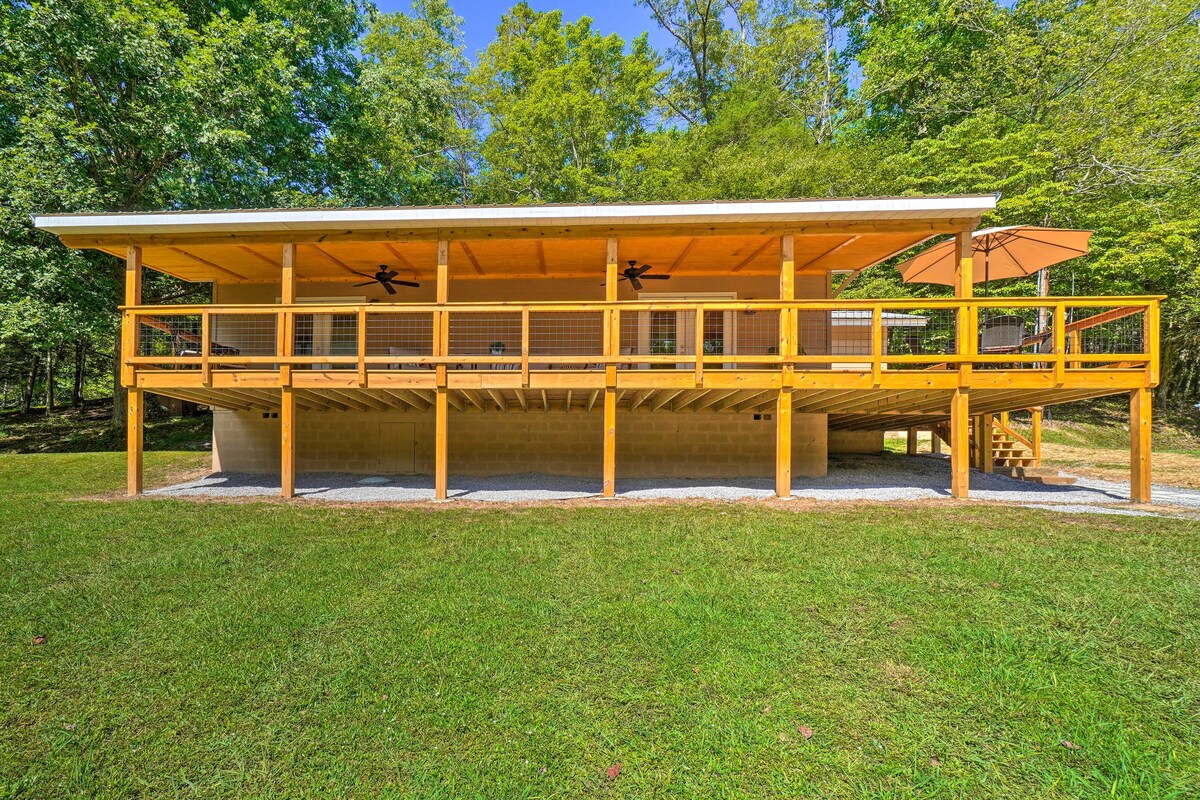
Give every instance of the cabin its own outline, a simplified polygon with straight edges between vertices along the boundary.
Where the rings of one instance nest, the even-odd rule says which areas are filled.
[[[438,499],[456,476],[538,472],[595,477],[598,495],[613,496],[622,477],[774,477],[777,495],[788,498],[795,480],[825,474],[830,453],[879,451],[884,430],[929,430],[950,449],[952,495],[968,496],[971,466],[988,471],[998,463],[994,433],[1012,411],[1114,394],[1130,396],[1133,500],[1150,500],[1150,393],[1158,379],[1159,297],[979,297],[974,293],[972,233],[997,198],[968,196],[584,205],[284,209],[47,215],[34,221],[70,247],[101,250],[125,261],[121,378],[129,393],[128,489],[142,491],[142,431],[146,392],[213,407],[213,469],[278,474],[283,497],[293,496],[297,471],[433,475]],[[936,299],[843,299],[840,292],[861,272],[932,240],[950,238],[957,249],[954,295]],[[212,304],[162,305],[143,302],[145,269],[212,285]],[[1019,332],[1005,347],[990,346],[986,337],[1000,322]]]

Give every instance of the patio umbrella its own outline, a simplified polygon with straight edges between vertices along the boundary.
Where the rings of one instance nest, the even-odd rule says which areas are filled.
[[[1029,276],[1042,269],[1085,254],[1092,231],[1024,226],[1009,226],[976,231],[972,236],[975,261],[974,282],[987,285],[992,279]],[[929,248],[897,267],[905,283],[925,283],[955,285],[956,242],[952,239]],[[978,262],[981,255],[983,263],[980,271]]]

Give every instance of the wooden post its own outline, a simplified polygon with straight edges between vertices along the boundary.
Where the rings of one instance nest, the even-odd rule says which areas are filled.
[[[447,499],[447,458],[448,452],[447,439],[448,417],[448,394],[445,386],[438,386],[436,390],[435,415],[435,497],[438,501]]]
[[[918,454],[918,430],[914,427],[907,428],[906,455],[913,456]]]
[[[1032,455],[1035,466],[1041,466],[1042,425],[1043,415],[1043,410],[1040,406],[1030,409],[1031,415],[1031,433]]]
[[[794,363],[786,360],[796,355],[798,346],[797,313],[795,308],[785,308],[780,311],[779,319],[780,339],[778,352],[784,361],[781,367],[781,385],[776,404],[776,466],[775,471],[776,495],[781,498],[791,498],[792,470],[792,438]],[[791,233],[780,236],[780,269],[779,280],[781,301],[790,302],[795,299],[795,278],[794,237]]]
[[[931,432],[931,453],[935,455],[940,455],[941,453],[942,445],[941,440],[936,430]]]
[[[605,302],[616,302],[618,298],[618,239],[614,237],[607,238],[606,257]]]
[[[294,391],[289,385],[281,388],[280,422],[281,430],[281,497],[286,498],[292,498],[295,494],[296,457],[295,434],[296,425],[295,416],[295,398]]]
[[[436,282],[436,301],[440,306],[448,303],[448,274],[449,240],[438,240],[437,253]]]
[[[984,473],[992,473],[994,469],[994,450],[993,445],[994,415],[990,414],[981,415],[980,422],[981,435],[980,444],[980,467]]]
[[[144,394],[142,388],[130,387],[127,394],[127,494],[134,497],[143,491],[144,400]]]
[[[142,304],[142,293],[143,273],[142,250],[141,246],[131,245],[127,249],[125,276],[125,306],[137,306]]]
[[[610,308],[606,312],[603,344],[607,361],[605,368],[605,384],[603,406],[603,441],[602,496],[608,498],[615,497],[616,421],[617,400],[616,377],[616,365],[612,360],[620,353],[620,318],[618,309]],[[611,236],[606,243],[605,301],[609,303],[618,302],[618,272],[619,240]]]
[[[971,422],[969,412],[969,390],[960,387],[952,392],[950,408],[951,415],[950,426],[951,468],[952,472],[951,491],[954,498],[963,499],[968,497],[969,491],[970,448],[969,441],[969,426]]]
[[[297,293],[297,287],[295,266],[297,247],[295,243],[287,243],[283,245],[282,256],[281,283],[281,294],[282,304],[291,305],[296,303]]]
[[[126,366],[125,361],[135,354],[138,345],[137,336],[137,317],[128,314],[124,316],[125,328],[121,371],[123,385],[128,386],[127,399],[127,495],[132,496],[142,493],[143,487],[144,411],[144,391],[134,386],[135,378],[131,367]],[[143,273],[142,250],[140,246],[132,245],[127,248],[124,295],[125,306],[140,306],[142,302],[142,289]]]
[[[777,400],[776,417],[776,493],[779,498],[791,498],[792,466],[792,429],[793,409],[792,388],[788,386],[780,389]]]
[[[1151,390],[1143,387],[1133,390],[1130,395],[1131,489],[1131,501],[1135,503],[1151,503],[1151,413]]]
[[[973,296],[973,241],[971,228],[957,232],[956,240],[957,267],[955,273],[955,298],[970,300]],[[959,307],[957,316],[955,353],[961,356],[974,354],[978,348],[975,331],[975,320],[978,312],[974,306],[965,304]],[[969,388],[973,364],[967,360],[959,364],[959,388]]]
[[[617,396],[615,386],[607,386],[604,391],[603,448],[603,475],[602,496],[611,498],[615,496],[615,467],[616,445],[615,435],[616,417],[616,406]]]

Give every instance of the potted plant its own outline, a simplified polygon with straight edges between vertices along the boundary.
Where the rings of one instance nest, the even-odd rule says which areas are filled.
[[[495,341],[490,344],[490,352],[492,356],[501,356],[505,353],[506,345],[501,341]]]

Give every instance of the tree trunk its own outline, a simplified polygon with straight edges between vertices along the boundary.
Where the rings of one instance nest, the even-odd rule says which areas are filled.
[[[40,367],[40,359],[38,355],[34,354],[31,358],[26,382],[22,392],[21,411],[22,414],[29,414],[32,407],[32,400],[34,395],[36,380]]]
[[[127,394],[125,389],[121,384],[121,337],[119,331],[114,341],[112,363],[112,374],[113,396],[111,423],[113,427],[122,430],[127,426]]]
[[[45,398],[46,414],[51,415],[54,406],[55,362],[56,349],[49,349],[46,355],[45,392]]]
[[[72,403],[82,410],[84,406],[83,386],[86,360],[85,358],[86,350],[86,346],[84,340],[78,340],[75,346],[75,366],[72,399]]]

